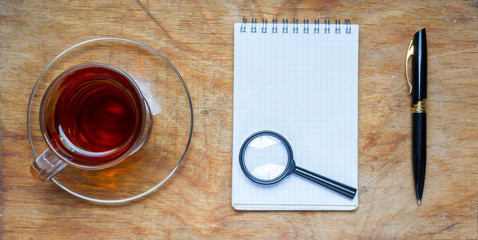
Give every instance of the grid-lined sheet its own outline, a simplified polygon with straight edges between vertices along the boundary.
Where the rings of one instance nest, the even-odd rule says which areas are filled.
[[[298,24],[298,34],[293,29],[293,24],[287,25],[288,33],[282,33],[283,24],[277,24],[278,33],[273,33],[271,23],[263,33],[259,22],[255,32],[251,32],[252,23],[245,24],[245,32],[241,32],[241,22],[234,25],[234,96],[232,192],[232,204],[235,209],[242,210],[354,210],[358,205],[358,196],[350,200],[327,189],[293,174],[276,184],[267,186],[254,183],[245,176],[240,167],[238,158],[240,148],[245,139],[253,133],[262,130],[273,130],[283,135],[291,144],[296,165],[354,187],[358,187],[358,25],[350,25],[352,33],[346,33],[345,25],[341,25],[340,33],[336,33],[334,24],[330,24],[330,33],[324,33],[324,25],[319,25],[319,33],[314,33],[314,24],[309,24],[309,33],[304,32],[304,24]]]

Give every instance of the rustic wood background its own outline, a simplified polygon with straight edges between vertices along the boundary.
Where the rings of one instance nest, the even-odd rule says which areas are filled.
[[[478,1],[238,1],[234,2],[218,1],[131,0],[105,1],[0,1],[0,239],[165,239],[228,239],[232,238],[287,239],[373,238],[478,239]],[[237,212],[231,206],[231,175],[233,96],[233,23],[240,22],[243,16],[261,18],[316,19],[349,19],[360,26],[359,79],[359,208],[352,212]],[[106,36],[130,38],[151,46],[166,56],[183,76],[191,92],[195,113],[194,136],[187,157],[174,176],[160,189],[144,199],[127,205],[109,206],[93,204],[69,195],[52,183],[42,184],[35,181],[27,170],[33,157],[28,141],[26,127],[26,111],[31,88],[46,64],[67,47],[84,40]],[[414,33],[423,27],[427,27],[429,60],[428,111],[428,161],[425,191],[422,205],[418,206],[414,195],[411,165],[411,129],[410,102],[404,76],[404,60],[408,44]]]

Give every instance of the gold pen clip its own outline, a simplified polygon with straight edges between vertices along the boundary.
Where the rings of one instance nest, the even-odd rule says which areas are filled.
[[[410,42],[407,53],[405,65],[405,70],[406,78],[409,89],[409,95],[411,95],[412,91],[412,87],[413,87],[410,80],[409,76],[409,72],[408,67],[409,59],[413,54],[414,50],[413,45],[413,38]]]

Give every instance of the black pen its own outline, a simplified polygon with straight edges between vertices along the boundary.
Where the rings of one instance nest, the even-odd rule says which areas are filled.
[[[423,194],[425,177],[426,163],[426,117],[427,71],[427,57],[426,34],[426,30],[422,29],[415,34],[413,39],[410,43],[407,54],[406,63],[406,75],[409,88],[409,94],[412,95],[412,140],[413,174],[417,200],[419,205]],[[408,77],[408,64],[410,56],[412,59],[412,81],[411,83]]]

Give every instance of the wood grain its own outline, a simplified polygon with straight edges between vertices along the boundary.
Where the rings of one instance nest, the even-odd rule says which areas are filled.
[[[5,239],[230,239],[234,238],[285,239],[415,238],[428,239],[478,239],[478,47],[478,4],[477,0],[461,1],[241,1],[233,2],[211,1],[156,1],[152,0],[86,1],[2,1],[0,5],[0,221],[0,238]],[[352,212],[237,212],[231,206],[231,173],[233,106],[233,23],[241,21],[243,16],[260,18],[321,19],[349,18],[360,27],[359,74],[359,208]],[[167,57],[183,76],[191,93],[195,112],[194,134],[191,147],[185,160],[176,173],[164,186],[146,198],[126,205],[106,206],[89,203],[72,196],[50,183],[40,184],[29,175],[28,167],[33,157],[28,140],[26,128],[26,112],[29,96],[35,80],[49,61],[66,48],[83,40],[106,36],[130,38],[151,46]],[[411,128],[410,105],[404,78],[404,61],[406,48],[414,33],[423,27],[427,27],[429,60],[428,111],[428,160],[425,190],[421,206],[417,206],[414,194],[411,166]]]

